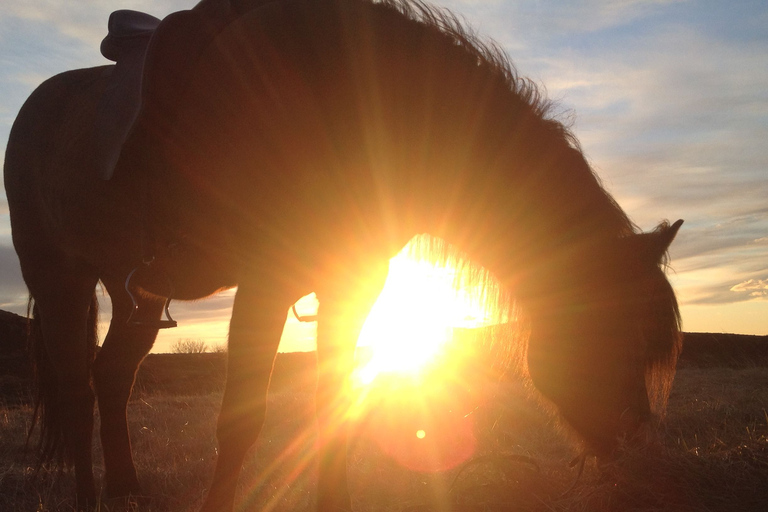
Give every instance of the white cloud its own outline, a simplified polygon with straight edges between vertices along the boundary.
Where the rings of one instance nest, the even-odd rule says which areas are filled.
[[[740,293],[746,293],[752,299],[768,298],[768,279],[749,279],[739,283],[730,288],[730,291]]]

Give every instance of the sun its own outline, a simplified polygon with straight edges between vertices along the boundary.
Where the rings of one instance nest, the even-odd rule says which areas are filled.
[[[476,451],[475,418],[472,414],[488,391],[486,370],[478,370],[487,348],[479,337],[467,336],[468,331],[483,331],[474,328],[493,325],[507,318],[498,312],[494,285],[474,278],[481,271],[459,258],[443,258],[447,261],[457,261],[456,266],[435,264],[411,255],[420,253],[421,248],[406,246],[390,263],[388,278],[362,329],[357,346],[357,363],[350,382],[350,402],[343,401],[342,416],[363,427],[360,431],[394,461],[411,470],[424,472],[443,471],[457,466],[471,458]],[[455,328],[465,328],[454,338]]]
[[[365,323],[358,341],[358,352],[361,356],[354,378],[357,383],[365,385],[371,383],[380,373],[416,374],[438,356],[450,340],[453,327],[476,327],[482,323],[485,313],[467,291],[458,289],[455,284],[455,270],[449,267],[435,265],[429,262],[409,258],[407,245],[398,255],[390,260],[389,274],[384,287]]]

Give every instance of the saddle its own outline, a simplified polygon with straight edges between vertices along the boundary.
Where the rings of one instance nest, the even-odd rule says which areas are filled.
[[[138,114],[141,104],[142,79],[146,54],[150,41],[161,20],[149,14],[130,10],[118,10],[111,14],[108,21],[108,34],[101,43],[100,50],[103,56],[116,63],[109,77],[108,82],[97,106],[95,125],[96,129],[96,146],[95,151],[100,178],[106,180],[111,178],[119,157],[123,145]]]
[[[103,56],[114,62],[120,62],[127,55],[139,48],[145,51],[151,37],[161,20],[149,14],[131,10],[118,10],[111,14],[108,21],[108,34],[101,43],[100,50]]]

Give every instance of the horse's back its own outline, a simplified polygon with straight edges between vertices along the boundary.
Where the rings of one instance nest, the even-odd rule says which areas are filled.
[[[345,239],[356,240],[372,235],[378,240],[386,232],[396,232],[392,246],[430,228],[420,218],[440,212],[447,202],[438,198],[453,193],[455,181],[464,177],[468,162],[491,160],[489,153],[507,143],[506,128],[531,107],[511,89],[498,62],[479,66],[480,52],[472,50],[459,31],[447,31],[420,21],[419,13],[403,13],[393,6],[350,0],[315,2],[311,0],[287,0],[265,5],[236,20],[203,52],[185,93],[167,137],[155,174],[168,173],[179,180],[163,197],[172,197],[190,183],[205,183],[193,197],[215,196],[208,203],[251,213],[241,219],[257,218],[277,231],[290,231],[292,241],[317,238],[325,233],[335,246],[343,227],[350,228]],[[230,215],[228,211],[204,212],[185,196],[177,200],[182,224],[197,217],[206,220]],[[498,96],[513,109],[511,121],[498,113]],[[487,176],[478,172],[474,182]],[[243,229],[249,233],[261,233],[256,229]],[[469,130],[480,124],[486,129]]]
[[[78,162],[69,160],[73,155],[74,146],[90,141],[94,134],[93,130],[92,115],[112,66],[105,66],[67,71],[54,76],[41,84],[30,96],[22,107],[12,127],[6,153],[6,187],[15,188],[15,181],[29,174],[44,176],[56,170],[63,173],[66,169],[74,172],[69,162]]]
[[[98,180],[93,167],[94,112],[111,66],[66,71],[45,81],[32,93],[22,107],[12,127],[5,156],[4,177],[16,250],[23,251],[25,246],[45,244],[47,239],[54,239],[57,232],[75,220],[70,216],[77,213],[77,205],[88,205],[88,183]]]

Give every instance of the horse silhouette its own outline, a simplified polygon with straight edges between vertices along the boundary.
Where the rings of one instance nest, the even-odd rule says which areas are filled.
[[[34,306],[42,456],[74,464],[78,504],[95,502],[91,454],[94,402],[98,399],[108,495],[140,494],[126,423],[126,407],[137,368],[154,343],[167,299],[194,300],[237,285],[229,332],[228,371],[217,431],[219,448],[215,474],[202,510],[230,510],[241,465],[262,426],[271,371],[287,309],[302,295],[315,291],[320,302],[317,327],[319,463],[318,510],[350,510],[346,465],[345,393],[359,331],[385,280],[388,262],[414,235],[422,234],[423,254],[435,261],[465,262],[467,284],[500,286],[499,311],[519,303],[529,320],[528,371],[536,388],[553,403],[595,454],[612,454],[620,436],[631,437],[663,410],[680,348],[679,315],[674,294],[664,274],[665,254],[682,221],[642,234],[600,184],[568,129],[550,116],[551,106],[528,80],[521,78],[500,48],[473,35],[450,13],[413,0],[278,0],[270,3],[204,0],[191,10],[172,14],[154,28],[142,55],[134,115],[121,116],[127,129],[116,130],[117,153],[104,152],[100,106],[116,72],[114,65],[69,71],[47,80],[27,99],[12,128],[5,160],[5,177],[14,243]],[[100,280],[113,301],[111,325],[97,356],[95,287]]]

